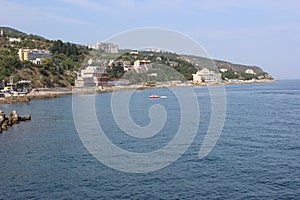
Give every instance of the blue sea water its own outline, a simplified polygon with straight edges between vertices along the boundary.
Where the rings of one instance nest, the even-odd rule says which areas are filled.
[[[227,107],[226,119],[222,133],[216,145],[207,157],[199,160],[198,153],[207,130],[210,117],[210,96],[206,87],[194,87],[199,103],[201,116],[197,135],[189,148],[177,161],[162,169],[154,172],[137,174],[118,171],[103,164],[91,155],[82,143],[74,125],[72,110],[72,96],[66,96],[50,99],[35,99],[27,103],[4,104],[0,105],[0,109],[8,113],[15,109],[20,115],[31,114],[33,119],[29,122],[24,122],[11,127],[0,135],[0,199],[300,199],[300,80],[287,80],[269,83],[245,85],[226,85]],[[122,133],[114,121],[110,109],[110,101],[111,93],[96,94],[96,113],[99,121],[108,138],[121,148],[135,152],[145,152],[157,150],[165,145],[174,137],[179,126],[180,116],[179,102],[173,94],[166,88],[156,88],[150,90],[136,91],[129,104],[130,112],[134,121],[141,126],[147,125],[150,119],[148,113],[149,108],[154,104],[158,103],[164,106],[168,115],[165,127],[157,136],[145,139],[137,139]],[[168,99],[149,99],[148,96],[154,93],[166,95]]]

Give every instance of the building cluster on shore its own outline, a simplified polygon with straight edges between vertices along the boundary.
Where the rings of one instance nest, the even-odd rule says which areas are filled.
[[[113,87],[134,85],[151,87],[159,85],[169,86],[167,85],[198,85],[228,83],[247,83],[256,82],[259,80],[272,79],[272,77],[266,73],[262,75],[262,71],[254,67],[244,68],[240,68],[232,67],[231,63],[224,62],[213,69],[207,66],[206,62],[201,62],[202,58],[185,55],[179,55],[175,53],[164,52],[156,48],[151,48],[143,50],[130,50],[123,54],[119,54],[119,45],[105,42],[98,42],[94,45],[87,46],[89,49],[85,47],[81,50],[90,50],[90,58],[85,60],[89,62],[83,64],[85,67],[76,72],[74,66],[78,63],[82,63],[78,59],[78,50],[75,44],[65,43],[58,41],[50,42],[44,41],[39,38],[26,37],[16,34],[5,34],[1,28],[0,33],[1,40],[18,50],[18,57],[20,61],[19,68],[22,66],[31,66],[27,61],[35,64],[33,69],[23,69],[19,71],[23,79],[30,78],[34,86],[39,88],[45,85],[48,87],[70,87],[75,83],[75,88],[97,88],[103,90],[109,90]],[[0,87],[0,102],[28,101],[29,97],[43,96],[44,92],[32,91],[29,95],[28,85],[30,81],[22,80],[15,84],[11,80],[9,84],[3,83]],[[166,66],[181,72],[181,76],[174,76],[168,73],[161,73],[159,66]],[[130,76],[133,74],[143,78],[135,79],[131,77],[123,78],[124,73],[129,72]],[[56,54],[60,54],[64,58],[66,62],[56,59]],[[232,77],[226,76],[228,72],[235,74]],[[73,56],[76,58],[75,61],[67,60]],[[30,41],[32,44],[27,46],[26,40]],[[194,71],[193,67],[197,67],[198,71]],[[103,55],[97,57],[100,52]],[[5,74],[6,78],[11,75]],[[38,78],[33,78],[36,74]],[[28,77],[27,74],[33,74]],[[77,80],[74,81],[75,75]],[[38,43],[42,41],[42,45]],[[47,50],[51,48],[51,52]],[[59,69],[59,73],[55,72]],[[184,78],[189,79],[184,81]]]
[[[77,73],[77,78],[75,81],[75,87],[98,87],[118,85],[129,85],[130,83],[129,79],[119,78],[108,78],[108,74],[105,67],[99,66],[90,65],[85,68],[81,70]],[[212,84],[225,83],[244,83],[257,82],[257,79],[246,80],[234,79],[227,79],[223,80],[221,72],[227,72],[227,69],[220,69],[219,71],[211,70],[207,68],[202,68],[204,69],[199,70],[193,75],[193,79],[186,82],[192,85]],[[147,72],[152,66],[150,60],[136,60],[132,66],[124,65],[124,71],[129,71],[133,70],[137,73]],[[255,73],[252,69],[248,69],[244,71],[247,74],[255,75]],[[168,82],[172,86],[174,81],[178,83],[179,82],[181,83],[182,81],[174,80]],[[157,73],[151,73],[146,76],[157,76]],[[260,80],[265,80],[265,77],[261,77]],[[121,62],[120,60],[116,62]],[[167,82],[163,84],[168,84]]]

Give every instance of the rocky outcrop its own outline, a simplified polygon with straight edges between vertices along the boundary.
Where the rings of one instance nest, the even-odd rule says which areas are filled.
[[[1,134],[3,130],[8,130],[8,126],[11,126],[20,122],[21,121],[26,121],[31,120],[31,115],[25,116],[22,117],[18,115],[18,114],[14,109],[11,114],[7,116],[6,115],[3,110],[0,110],[0,132]]]

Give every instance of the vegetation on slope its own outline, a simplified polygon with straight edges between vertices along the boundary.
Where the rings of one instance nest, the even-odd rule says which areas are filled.
[[[15,80],[31,80],[33,87],[69,87],[73,85],[76,77],[75,71],[80,68],[85,56],[88,52],[87,47],[69,43],[70,42],[65,43],[59,40],[55,41],[47,40],[42,37],[33,35],[28,35],[19,31],[9,28],[1,27],[4,31],[4,37],[1,38],[0,43],[0,51],[1,55],[0,60],[0,80],[4,80],[8,82],[10,76],[16,76]],[[20,61],[18,54],[18,50],[21,48],[38,49],[49,50],[52,54],[51,58],[44,59],[41,65],[37,65],[28,61]],[[21,41],[9,42],[9,38],[20,38]]]
[[[46,39],[40,36],[28,34],[6,27],[0,27],[4,32],[4,36],[0,38],[0,81],[4,80],[9,83],[9,76],[16,76],[15,81],[22,80],[32,80],[32,87],[72,87],[76,78],[76,71],[87,65],[87,59],[98,60],[94,64],[107,67],[109,78],[131,77],[133,83],[151,81],[147,74],[157,74],[156,81],[187,80],[191,80],[194,73],[199,70],[205,67],[217,71],[222,68],[229,70],[222,74],[222,78],[248,80],[259,76],[268,74],[258,67],[254,66],[248,66],[233,64],[228,62],[208,59],[201,57],[186,55],[180,55],[168,52],[157,52],[141,51],[137,54],[131,54],[125,50],[118,54],[105,54],[100,51],[91,51],[85,46],[70,43],[59,40],[54,41]],[[53,55],[49,58],[43,60],[41,64],[37,65],[28,61],[20,61],[17,53],[20,48],[38,49],[49,50]],[[128,61],[132,66],[135,60],[142,59],[150,60],[152,67],[147,73],[142,73],[136,74],[133,72],[125,73],[122,62],[114,62],[109,65],[110,59]],[[245,73],[245,69],[252,69],[256,74],[254,75]],[[20,41],[9,41],[9,38],[20,38]]]

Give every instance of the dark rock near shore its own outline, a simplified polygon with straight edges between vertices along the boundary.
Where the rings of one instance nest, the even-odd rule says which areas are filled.
[[[21,121],[26,121],[31,120],[31,115],[26,116],[22,116],[22,117],[18,115],[18,114],[14,109],[11,114],[7,116],[6,115],[4,112],[5,111],[0,110],[0,132],[1,134],[3,130],[8,130],[8,126],[11,126],[20,122]]]

